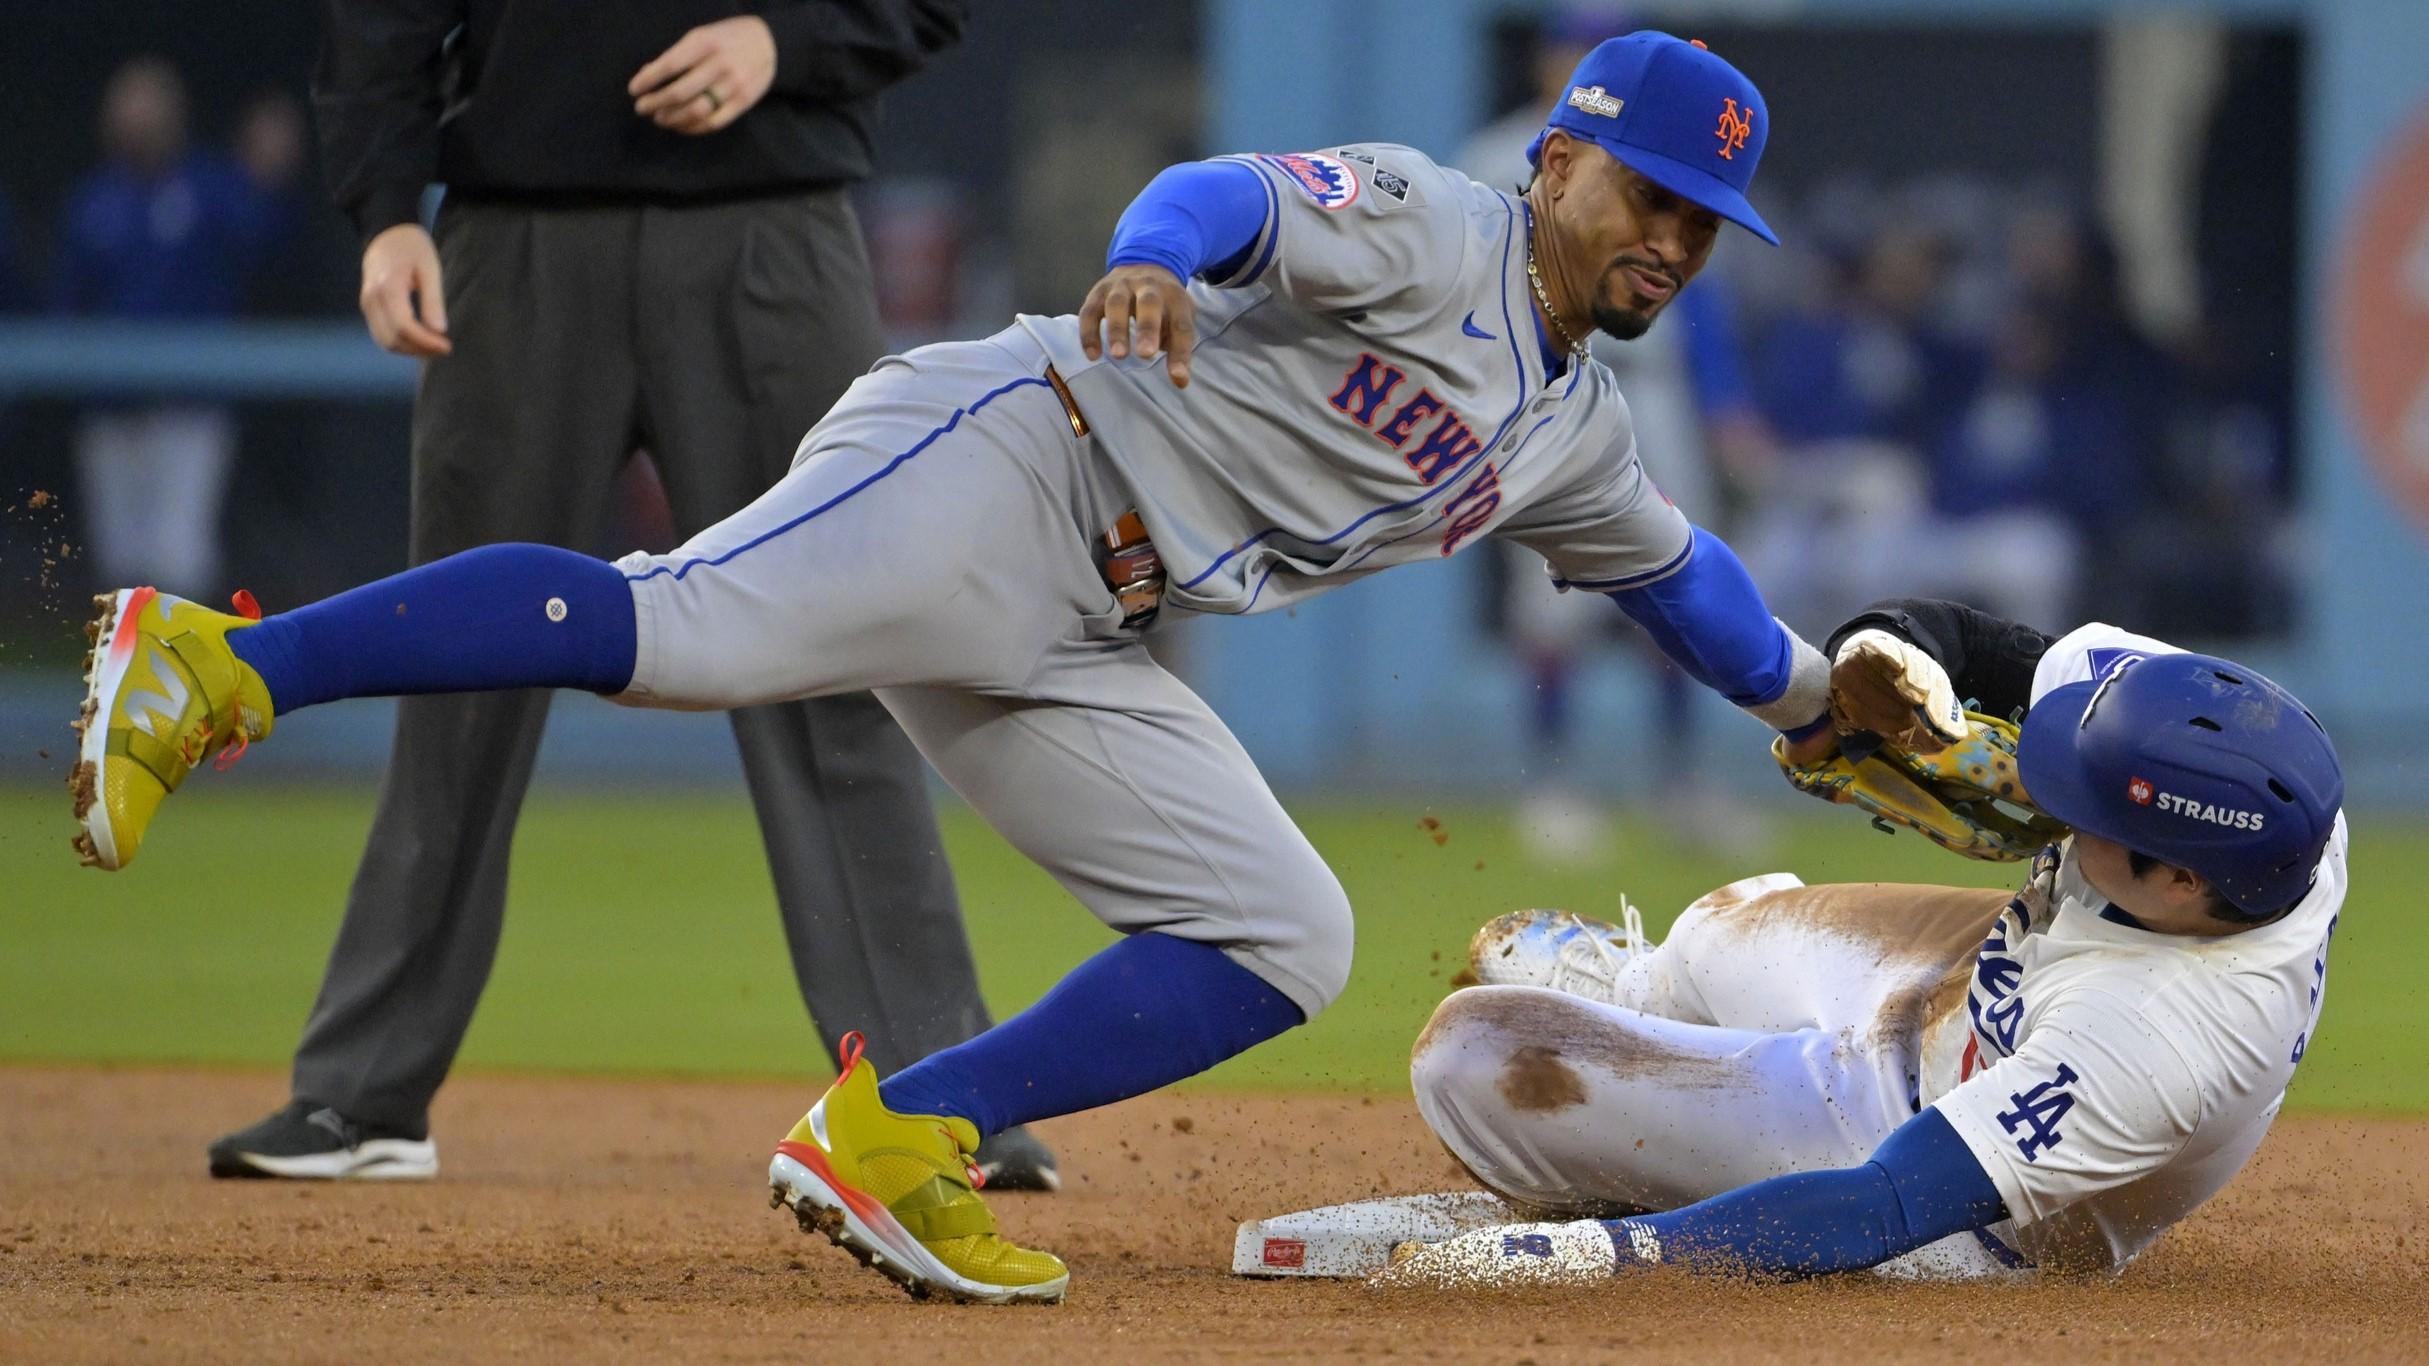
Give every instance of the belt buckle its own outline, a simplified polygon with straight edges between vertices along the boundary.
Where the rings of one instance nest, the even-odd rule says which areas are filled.
[[[1135,510],[1125,512],[1101,538],[1105,551],[1102,563],[1102,575],[1124,612],[1122,624],[1125,628],[1140,628],[1152,622],[1159,613],[1167,578],[1160,556],[1148,537],[1143,521]]]

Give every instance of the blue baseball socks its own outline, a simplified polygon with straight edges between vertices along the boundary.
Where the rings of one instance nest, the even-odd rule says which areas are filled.
[[[1199,1072],[1303,1022],[1301,1010],[1278,990],[1213,946],[1148,931],[1129,936],[1086,960],[1030,1008],[966,1042],[932,1055],[880,1082],[880,1100],[895,1113],[952,1115],[968,1118],[984,1136],[1033,1120],[1086,1110],[1156,1090]]]
[[[229,634],[230,647],[261,674],[279,713],[342,698],[541,686],[613,693],[628,686],[638,654],[635,612],[626,577],[609,562],[547,546],[508,543],[452,555]],[[882,1100],[899,1113],[961,1115],[989,1135],[1033,1119],[1085,1110],[1154,1090],[1197,1073],[1303,1022],[1302,1012],[1286,996],[1215,947],[1153,932],[1129,936],[1085,961],[1031,1008],[964,1043],[931,1056],[881,1083]]]
[[[631,680],[637,657],[635,610],[626,576],[611,563],[571,551],[534,544],[500,544],[458,553],[230,633],[231,650],[261,674],[278,713],[342,698],[541,687],[620,693]]]

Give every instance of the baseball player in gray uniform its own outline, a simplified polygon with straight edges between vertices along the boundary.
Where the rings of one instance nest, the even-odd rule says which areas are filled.
[[[1123,938],[1080,966],[1030,1009],[883,1082],[847,1040],[842,1076],[779,1147],[770,1172],[777,1202],[913,1292],[989,1301],[1060,1299],[1069,1277],[1060,1260],[1001,1237],[968,1162],[983,1134],[1155,1090],[1314,1017],[1347,982],[1353,922],[1342,888],[1212,710],[1151,658],[1143,639],[1162,612],[1234,614],[1286,606],[1356,578],[1503,536],[1539,552],[1562,587],[1606,593],[1693,675],[1792,738],[1826,727],[1826,662],[1773,617],[1729,548],[1690,523],[1645,477],[1613,377],[1581,345],[1592,330],[1639,336],[1705,263],[1724,219],[1776,241],[1745,198],[1768,128],[1752,83],[1700,45],[1640,32],[1589,53],[1533,152],[1537,173],[1523,196],[1500,193],[1392,144],[1219,159],[1169,168],[1132,203],[1082,311],[880,361],[803,440],[790,475],[755,503],[671,553],[606,562],[538,545],[485,546],[257,623],[138,587],[103,600],[75,795],[89,859],[123,865],[164,796],[210,751],[266,738],[279,714],[336,697],[525,686],[580,687],[648,707],[717,708],[873,688],[949,784]]]

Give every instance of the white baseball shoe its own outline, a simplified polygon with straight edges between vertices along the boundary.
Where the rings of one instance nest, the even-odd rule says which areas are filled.
[[[1507,913],[1487,922],[1472,937],[1468,953],[1468,973],[1478,984],[1546,987],[1606,1004],[1617,1004],[1617,974],[1631,956],[1654,947],[1638,910],[1623,897],[1619,925],[1566,911],[1535,909]]]

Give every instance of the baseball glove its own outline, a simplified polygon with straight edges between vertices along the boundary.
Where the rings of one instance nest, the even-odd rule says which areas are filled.
[[[1793,786],[1813,796],[1869,812],[1876,827],[1890,834],[1899,825],[1918,832],[1951,851],[1986,861],[2010,862],[2025,859],[2067,833],[2066,827],[2031,806],[2019,779],[2016,758],[2017,726],[1997,718],[1967,711],[1965,738],[1933,753],[1918,753],[1884,743],[1868,732],[1843,737],[1840,752],[1814,764],[1797,764],[1788,759],[1785,737],[1774,742],[1772,754]]]

